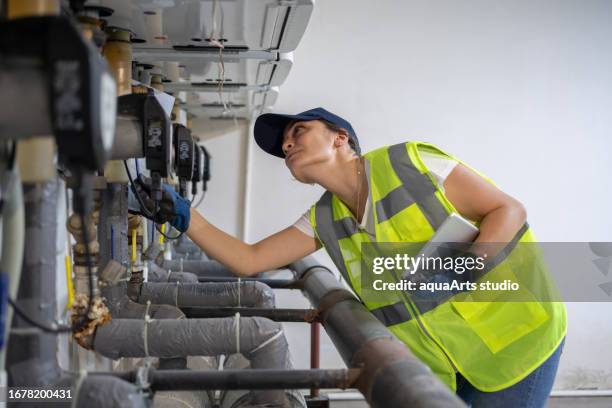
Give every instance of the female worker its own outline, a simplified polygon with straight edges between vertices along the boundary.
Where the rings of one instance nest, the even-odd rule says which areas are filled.
[[[254,131],[256,141],[263,150],[284,160],[292,175],[301,182],[319,184],[327,190],[322,197],[293,225],[254,244],[244,243],[213,226],[177,194],[167,190],[158,222],[169,221],[177,229],[183,231],[212,258],[220,262],[240,276],[248,276],[287,265],[312,253],[324,246],[344,278],[370,311],[444,382],[468,403],[475,407],[543,407],[552,388],[566,330],[565,308],[561,303],[532,301],[512,302],[460,302],[451,296],[438,302],[399,301],[395,295],[370,301],[362,295],[360,281],[361,243],[376,242],[422,243],[428,241],[446,217],[454,212],[476,223],[480,230],[475,243],[507,243],[487,272],[491,275],[510,272],[520,258],[521,243],[536,241],[526,222],[526,210],[518,201],[497,188],[490,181],[429,143],[410,142],[379,148],[362,156],[356,134],[349,122],[321,108],[315,108],[296,115],[262,114],[256,121]]]

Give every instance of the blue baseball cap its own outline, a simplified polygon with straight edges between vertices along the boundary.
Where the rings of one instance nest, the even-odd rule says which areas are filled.
[[[260,115],[256,120],[254,127],[254,136],[257,143],[262,149],[268,153],[281,158],[285,157],[282,147],[284,128],[293,120],[303,121],[317,120],[322,119],[334,124],[339,127],[346,129],[354,145],[354,150],[359,154],[361,154],[359,143],[356,135],[350,123],[344,119],[320,107],[312,109],[293,115],[268,113]]]

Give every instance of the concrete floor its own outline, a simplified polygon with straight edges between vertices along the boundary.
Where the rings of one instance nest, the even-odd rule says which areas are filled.
[[[612,397],[552,397],[546,407],[547,408],[612,408]],[[348,395],[346,399],[342,398],[340,392],[330,399],[330,408],[368,408],[368,404],[358,395]]]
[[[608,408],[612,407],[612,397],[552,397],[546,407],[547,408]]]

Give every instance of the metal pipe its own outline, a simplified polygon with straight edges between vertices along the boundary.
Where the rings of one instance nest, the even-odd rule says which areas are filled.
[[[9,19],[13,19],[25,17],[51,15],[57,15],[60,11],[60,0],[10,0],[6,3],[7,9],[7,15]]]
[[[316,369],[320,368],[320,326],[319,322],[313,322],[310,327],[310,343],[311,347],[310,354],[310,369]],[[311,388],[310,393],[310,397],[319,397],[319,388]]]
[[[314,309],[270,309],[242,307],[183,307],[181,309],[188,318],[212,318],[227,317],[234,316],[237,312],[242,316],[255,316],[264,317],[277,322],[304,322],[309,323],[317,320],[317,311]]]
[[[300,389],[312,387],[323,388],[338,388],[342,389],[351,388],[360,374],[361,370],[355,368],[351,369],[321,369],[311,370],[305,369],[297,370],[251,369],[247,370],[233,369],[220,371],[204,370],[149,370],[146,380],[153,391],[168,390],[230,390],[251,389],[255,390],[276,389]],[[88,374],[94,377],[101,376],[114,376],[130,382],[137,381],[138,371],[130,371],[128,372],[93,372]]]
[[[330,270],[318,264],[314,258],[308,257],[289,265],[304,282],[304,293],[313,305],[321,311],[322,324],[348,367],[362,367],[363,370],[356,385],[373,408],[417,407],[464,407],[463,402],[432,373],[431,369],[414,357],[407,347],[396,339],[389,330],[372,315],[336,278]]]
[[[111,319],[110,312],[99,294],[98,279],[99,243],[97,239],[96,220],[99,212],[95,211],[83,217],[86,224],[85,228],[88,236],[84,237],[83,230],[82,217],[74,213],[67,219],[67,227],[77,243],[73,245],[74,279],[75,296],[73,301],[71,317],[73,323],[79,324],[81,328],[72,334],[77,343],[86,349],[91,349],[97,326],[103,324]],[[88,320],[84,324],[80,323],[84,318]],[[90,286],[94,291],[90,294]],[[84,239],[85,237],[87,241],[87,247]],[[92,294],[94,299],[89,299]],[[85,316],[86,311],[90,312]]]
[[[131,92],[132,56],[132,49],[130,41],[130,32],[117,28],[109,28],[107,41],[103,48],[103,55],[107,60],[111,70],[116,80],[117,86],[117,95],[120,96],[132,93]]]

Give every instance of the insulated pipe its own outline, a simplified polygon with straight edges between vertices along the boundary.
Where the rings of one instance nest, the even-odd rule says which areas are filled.
[[[217,261],[211,260],[202,261],[196,260],[182,260],[165,260],[161,266],[166,269],[170,269],[174,271],[186,271],[194,273],[198,275],[213,276],[224,276],[235,277],[235,274],[225,266]]]
[[[205,254],[200,247],[191,241],[184,234],[175,244],[172,248],[173,252],[177,254],[180,254],[182,258],[186,259],[201,260],[209,260]],[[194,257],[192,258],[185,258],[185,256]]]
[[[100,289],[102,294],[106,299],[106,304],[114,318],[125,319],[145,319],[147,312],[152,319],[184,319],[185,315],[181,310],[171,305],[157,304],[146,305],[134,302],[126,296],[126,283],[122,282],[118,284]]]
[[[193,283],[197,283],[198,279],[197,275],[187,272],[173,272],[169,270],[164,269],[151,262],[148,267],[148,282],[170,282]]]
[[[105,357],[115,359],[123,357],[143,357],[148,356],[164,358],[173,358],[179,356],[216,356],[222,354],[241,353],[249,359],[254,369],[286,369],[291,367],[288,345],[280,324],[263,318],[252,317],[246,318],[203,319],[171,319],[144,321],[139,319],[114,319],[98,327],[93,344],[93,349]],[[283,391],[270,390],[266,391],[252,391],[254,403],[277,405],[282,406],[287,401]]]
[[[219,402],[219,408],[235,408],[248,407],[248,401],[249,393],[245,390],[221,390],[218,400]],[[223,364],[223,370],[249,370],[251,369],[249,361],[240,354],[231,354],[224,359]],[[288,406],[282,408],[306,408],[307,406],[306,401],[298,389],[289,389],[285,391],[289,402]]]
[[[54,322],[56,318],[56,279],[57,209],[60,184],[56,178],[49,182],[23,184],[25,207],[25,221],[26,231],[23,264],[16,303],[33,319],[42,322]],[[54,334],[41,331],[35,331],[27,334],[11,335],[7,354],[7,366],[10,386],[30,386],[52,384],[60,377],[61,371],[56,359],[57,340]],[[16,315],[12,325],[17,328],[30,327],[26,322]]]
[[[256,281],[265,284],[271,288],[278,289],[301,289],[302,285],[301,281],[293,279],[265,278],[256,278],[251,277],[247,278],[241,278],[241,281],[244,282]],[[199,282],[237,282],[238,278],[227,277],[205,276],[201,276],[197,278]]]
[[[142,284],[137,300],[140,304],[149,301],[153,304],[168,304],[180,307],[187,307],[191,306],[200,307],[213,306],[217,307],[226,306],[238,306],[260,308],[275,308],[275,298],[274,291],[262,283],[254,282],[227,283],[199,283],[187,284],[167,283],[147,282]]]
[[[75,391],[74,399],[75,401],[73,406],[77,407],[100,408],[114,408],[119,407],[146,408],[150,406],[145,398],[145,394],[140,392],[139,388],[133,384],[116,377],[110,376],[87,376],[80,383]]]
[[[229,317],[238,313],[242,316],[256,316],[263,317],[280,322],[305,322],[309,323],[314,322],[319,318],[315,309],[271,309],[261,308],[239,307],[184,307],[181,309],[188,318],[208,318]]]
[[[109,309],[112,316],[116,319],[145,319],[149,318],[156,319],[184,319],[185,316],[180,309],[169,305],[144,305],[131,301],[126,294],[126,284],[123,282],[117,285],[102,288],[101,291],[106,300],[106,304]],[[159,364],[159,368],[176,368],[184,369],[187,365],[187,361],[186,357],[177,357],[175,358],[160,359]]]
[[[308,257],[289,265],[304,282],[304,293],[313,305],[321,310],[323,325],[348,367],[363,367],[357,386],[371,406],[377,408],[423,407],[434,408],[464,407],[463,402],[435,377],[431,370],[416,358],[403,343],[399,342],[385,326],[381,323],[339,282],[331,271],[323,266],[319,266],[314,258]]]
[[[16,299],[17,297],[20,279],[24,249],[25,229],[25,219],[22,190],[18,168],[14,170],[6,170],[2,175],[3,181],[7,187],[5,194],[5,201],[2,210],[2,250],[0,264],[0,272],[5,272],[8,276],[9,285],[8,294],[11,299]],[[7,308],[4,324],[4,329],[5,337],[12,321],[13,312],[12,308]],[[0,351],[0,370],[4,370],[6,358],[6,351],[9,344],[5,344]]]

